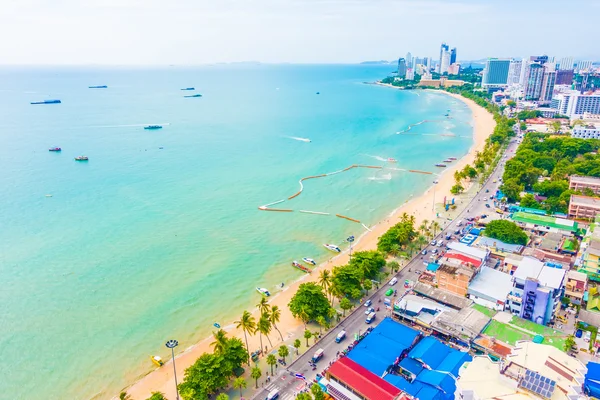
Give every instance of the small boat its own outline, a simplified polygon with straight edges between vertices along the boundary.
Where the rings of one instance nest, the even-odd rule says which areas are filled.
[[[96,86],[90,86],[87,88],[94,89],[104,89],[109,87],[106,85],[98,85]]]
[[[308,268],[301,264],[296,261],[293,261],[292,264],[292,266],[306,273],[311,273],[312,271]]]
[[[449,160],[457,160],[457,158],[455,157],[448,157]]]
[[[442,161],[445,163],[449,163],[453,161],[454,160],[448,160],[450,159]]]
[[[316,92],[317,95],[321,94],[319,93],[321,92]]]
[[[202,95],[200,94],[192,94],[194,95],[190,95],[182,96],[185,98],[193,98],[202,97]]]
[[[271,296],[270,295],[270,293],[266,288],[262,288],[256,287],[256,290],[261,294],[267,297]]]
[[[340,248],[338,246],[331,244],[324,244],[324,247],[331,251],[333,251],[339,253],[341,252]]]
[[[389,158],[388,157],[387,162],[393,163],[395,163],[398,161],[394,158]]]
[[[87,161],[89,160],[87,156],[79,156],[74,158],[76,159],[74,160],[79,161]]]
[[[447,117],[450,115],[447,113],[443,115],[446,117]]]
[[[186,91],[192,91],[196,89],[193,87],[189,87],[187,88],[183,88],[179,90]]]
[[[445,164],[443,164],[439,163],[441,164],[435,164],[436,167],[440,167],[442,168],[448,166]]]
[[[147,125],[149,126],[145,126],[144,129],[149,130],[155,130],[164,128],[160,125]]]
[[[301,259],[303,260],[303,261],[307,263],[312,265],[316,265],[316,264],[315,260],[314,260],[310,258],[305,257]]]
[[[60,104],[61,102],[61,100],[55,99],[51,100],[46,100],[34,102],[29,103],[31,104],[35,104],[33,105],[40,104]]]
[[[160,356],[151,356],[151,359],[154,364],[160,367],[164,365],[164,362]]]
[[[48,151],[53,152],[61,152],[62,149],[59,147],[53,147],[48,149],[50,150]]]
[[[221,328],[220,324],[216,322],[212,325],[215,327],[219,329]]]

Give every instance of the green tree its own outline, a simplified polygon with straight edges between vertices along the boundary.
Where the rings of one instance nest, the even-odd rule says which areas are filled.
[[[258,388],[258,379],[262,376],[262,372],[260,368],[261,367],[256,366],[251,368],[251,378],[254,379],[255,379],[255,386],[257,390]]]
[[[167,400],[162,392],[152,392],[150,397],[145,400]]]
[[[318,284],[322,287],[326,294],[327,293],[328,293],[332,283],[331,276],[331,274],[329,270],[322,270],[319,275],[318,282]]]
[[[183,382],[178,387],[179,391],[184,399],[204,399],[213,394],[220,389],[226,386],[233,373],[232,365],[221,355],[204,353],[196,361],[196,362],[185,370]]]
[[[131,400],[132,398],[128,393],[124,391],[119,394],[119,399],[122,400]]]
[[[311,282],[301,284],[289,303],[288,306],[291,312],[294,317],[299,317],[301,312],[304,311],[309,320],[314,320],[319,316],[326,317],[330,304],[323,290],[323,288]]]
[[[262,315],[269,312],[270,308],[270,305],[267,300],[266,297],[261,297],[261,299],[259,303],[258,302],[257,307],[261,315]]]
[[[345,316],[345,312],[351,309],[352,308],[352,304],[350,300],[346,298],[342,298],[340,302],[340,307],[343,311],[343,315]]]
[[[363,279],[371,279],[377,276],[380,270],[384,267],[386,262],[383,254],[377,251],[359,251],[354,253],[352,258],[349,263],[350,266],[358,269],[361,273]]]
[[[572,347],[576,345],[573,335],[569,335],[565,340],[564,344],[563,345],[563,350],[566,352],[568,352]]]
[[[319,384],[313,384],[310,389],[311,393],[313,396],[314,400],[324,400],[325,398],[325,396]]]
[[[521,123],[520,124],[520,130],[525,131],[527,128],[527,124],[523,122]]]
[[[248,333],[252,335],[256,332],[256,323],[254,318],[248,311],[244,311],[242,316],[240,320],[233,322],[236,324],[236,328],[242,330],[244,334],[246,344],[246,348],[249,354],[251,349],[249,349],[247,336]],[[249,363],[249,357],[248,359],[248,365]]]
[[[239,368],[240,368],[243,363],[248,360],[249,355],[242,341],[238,338],[235,337],[227,340],[223,354],[222,354],[226,362],[230,364],[230,368],[234,371]]]
[[[334,267],[333,269],[332,284],[334,288],[334,292],[339,299],[346,297],[348,297],[356,299],[361,297],[363,275],[361,271],[349,265]]]
[[[268,335],[271,331],[271,324],[269,318],[269,314],[263,314],[260,318],[257,325],[257,330],[259,333],[259,337],[261,345],[261,350],[262,348],[262,334],[266,337],[269,342],[270,346],[273,347],[269,337],[268,336]]]
[[[306,347],[309,347],[309,343],[308,341],[312,336],[312,334],[307,328],[304,332],[303,336],[306,340]]]
[[[301,393],[303,392],[297,394],[299,395],[296,396],[296,400],[313,400],[311,395],[308,393]]]
[[[395,261],[391,261],[387,263],[387,265],[393,273],[397,272],[398,271],[400,266],[398,262]]]
[[[228,341],[227,334],[223,329],[219,329],[216,333],[214,331],[213,334],[214,340],[210,345],[215,353],[222,354],[226,351],[225,350]]]
[[[221,394],[217,395],[216,400],[228,400],[231,398],[225,393],[219,393]]]
[[[319,326],[319,332],[321,335],[322,331],[322,328],[326,326],[327,324],[327,322],[323,316],[318,316],[316,319],[316,321]]]
[[[512,109],[512,108],[516,106],[516,102],[513,100],[508,100],[506,103],[506,105]]]
[[[367,295],[368,295],[370,289],[371,290],[372,288],[372,282],[369,280],[365,280],[362,285],[365,290]]]
[[[268,354],[266,358],[266,362],[270,367],[271,375],[273,375],[273,367],[278,363],[274,354]]]
[[[243,395],[242,390],[246,388],[247,387],[247,383],[245,379],[242,377],[237,377],[233,382],[233,388],[235,389],[239,389],[240,391],[240,397],[244,396]]]
[[[293,346],[296,350],[296,355],[299,355],[299,349],[301,346],[301,341],[299,339],[295,339],[293,343]]]
[[[534,196],[532,194],[528,193],[522,197],[520,201],[520,205],[523,207],[531,208],[535,208],[537,209],[541,208],[540,204],[536,201]]]
[[[278,353],[281,358],[283,358],[284,362],[286,362],[286,357],[289,356],[289,347],[288,349],[287,345],[281,345],[278,350]]]
[[[463,192],[464,191],[464,187],[459,184],[455,184],[450,190],[451,193],[457,195]]]
[[[281,311],[277,305],[273,305],[271,308],[271,311],[269,315],[269,321],[272,326],[276,329],[280,336],[281,341],[283,341],[283,337],[281,333],[276,324],[280,321]]]
[[[518,226],[514,222],[506,220],[494,220],[487,224],[486,228],[484,231],[484,235],[489,237],[494,238],[506,243],[526,245],[528,241],[528,235]]]

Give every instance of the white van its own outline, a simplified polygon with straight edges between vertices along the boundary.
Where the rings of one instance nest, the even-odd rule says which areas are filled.
[[[395,285],[398,281],[399,280],[395,277],[391,279],[389,283],[390,287],[391,286]]]
[[[266,400],[274,400],[279,398],[279,393],[278,389],[275,389],[271,391],[266,398]]]

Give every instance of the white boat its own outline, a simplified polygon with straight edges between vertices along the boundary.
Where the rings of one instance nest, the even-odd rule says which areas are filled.
[[[398,161],[394,158],[388,158],[387,161],[391,163],[395,163]]]
[[[324,244],[324,248],[325,246],[328,250],[333,251],[339,253],[341,252],[340,248],[338,246],[331,244]]]
[[[310,258],[305,257],[301,259],[303,260],[303,261],[307,263],[312,265],[316,265],[316,264],[315,260],[314,260]]]
[[[256,290],[261,294],[268,297],[270,296],[270,292],[265,288],[262,288],[256,287]]]

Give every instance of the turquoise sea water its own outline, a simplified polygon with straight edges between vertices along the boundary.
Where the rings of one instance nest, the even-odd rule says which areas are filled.
[[[363,226],[331,216],[258,211],[258,206],[287,198],[299,189],[298,178],[339,170],[355,163],[435,171],[434,164],[450,156],[462,157],[472,144],[471,113],[464,104],[441,94],[404,92],[362,83],[384,77],[391,69],[387,66],[218,66],[195,68],[133,69],[60,68],[0,70],[0,284],[0,355],[0,399],[105,399],[153,367],[148,356],[155,353],[167,358],[164,341],[177,337],[181,351],[210,333],[214,320],[226,324],[260,298],[253,288],[261,285],[276,292],[275,285],[297,279],[301,273],[288,265],[293,260],[308,256],[322,261],[331,255],[321,245],[326,242],[341,244],[348,234],[361,235]],[[373,225],[412,194],[418,195],[430,185],[433,177],[394,170],[355,169],[327,178],[305,181],[303,195],[274,207],[341,213]],[[30,101],[59,98],[61,105],[29,105]],[[194,86],[203,98],[182,98],[189,93],[178,89]],[[411,136],[395,134],[421,120],[432,120],[410,129]],[[147,124],[165,124],[164,129],[152,132],[141,128]],[[88,155],[88,163],[76,163],[74,156]],[[62,153],[47,152],[50,146],[61,146]],[[109,89],[87,89],[91,85],[108,85]],[[389,157],[397,158],[397,165],[383,162]],[[311,138],[311,144],[290,137]],[[451,120],[442,116],[451,109]],[[458,137],[438,136],[450,132]]]

